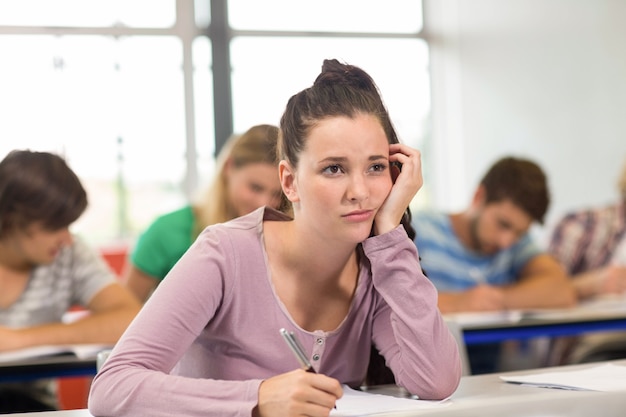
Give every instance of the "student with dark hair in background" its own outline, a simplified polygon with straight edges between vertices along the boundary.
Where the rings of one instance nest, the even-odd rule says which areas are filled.
[[[92,343],[114,344],[139,310],[140,305],[133,295],[118,282],[99,255],[86,246],[84,242],[70,232],[69,227],[87,208],[87,195],[78,178],[61,157],[50,153],[16,150],[9,153],[0,163],[0,352],[4,352],[41,345]],[[53,381],[39,380],[25,383],[0,383],[0,413],[52,410],[58,407]],[[84,306],[91,314],[71,323],[62,322],[63,315],[74,305]]]
[[[565,307],[573,306],[576,302],[575,292],[564,270],[553,257],[541,249],[533,241],[528,231],[534,222],[542,223],[549,204],[549,192],[545,174],[537,164],[527,159],[511,157],[504,157],[493,164],[481,180],[467,209],[461,212],[450,214],[432,211],[424,211],[413,214],[413,223],[416,233],[415,243],[422,259],[422,265],[428,276],[439,291],[439,307],[443,313],[483,311],[498,311],[511,309]],[[467,346],[472,373],[495,372],[498,359],[498,347]]]
[[[327,416],[343,393],[342,383],[356,388],[365,380],[372,343],[382,353],[400,386],[423,399],[441,399],[450,396],[458,386],[461,370],[457,344],[436,307],[436,289],[422,273],[415,246],[406,231],[410,230],[408,206],[422,184],[420,152],[400,143],[373,80],[360,68],[326,59],[314,85],[292,96],[281,119],[279,175],[284,195],[283,210],[293,212],[293,218],[267,207],[226,223],[210,226],[204,231],[158,287],[115,348],[92,385],[88,408],[94,416],[152,415],[285,417],[294,415]],[[278,331],[282,328],[295,333],[316,373],[301,370]]]

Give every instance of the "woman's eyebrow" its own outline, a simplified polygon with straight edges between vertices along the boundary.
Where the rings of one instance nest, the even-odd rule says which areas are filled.
[[[324,158],[321,161],[320,159],[320,163],[337,162],[343,162],[347,161],[348,158],[344,157],[332,156]]]
[[[327,162],[344,162],[348,160],[348,158],[346,157],[331,156],[329,157],[323,158],[320,162],[320,163]],[[368,157],[368,160],[373,161],[374,161],[382,159],[386,160],[389,158],[388,155],[372,155]]]

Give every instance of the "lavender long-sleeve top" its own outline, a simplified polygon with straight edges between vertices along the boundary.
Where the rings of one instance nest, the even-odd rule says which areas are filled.
[[[338,328],[332,331],[305,331],[296,324],[274,291],[270,277],[263,241],[263,221],[283,221],[288,219],[276,211],[261,208],[248,215],[223,224],[208,227],[166,277],[119,341],[105,365],[93,381],[88,407],[94,416],[221,416],[249,416],[258,399],[258,388],[263,379],[298,368],[298,363],[278,332],[281,327],[293,331],[302,343],[316,370],[349,385],[358,386],[365,378],[372,342],[376,345],[395,375],[397,383],[423,399],[438,399],[448,397],[457,387],[461,372],[457,345],[438,311],[436,290],[421,271],[415,246],[401,226],[388,233],[370,238],[364,241],[357,287],[348,314]]]

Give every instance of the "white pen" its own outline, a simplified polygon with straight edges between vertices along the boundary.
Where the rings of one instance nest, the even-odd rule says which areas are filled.
[[[301,344],[293,332],[288,332],[285,328],[281,328],[280,332],[283,338],[293,353],[303,369],[307,372],[317,373],[308,359]],[[334,409],[337,408],[335,404]]]
[[[307,372],[316,373],[312,365],[309,361],[303,348],[293,332],[288,332],[285,328],[281,328],[280,332],[283,338],[296,358],[302,368]]]
[[[477,284],[481,284],[486,285],[488,284],[485,274],[477,267],[471,267],[468,272],[470,276]]]

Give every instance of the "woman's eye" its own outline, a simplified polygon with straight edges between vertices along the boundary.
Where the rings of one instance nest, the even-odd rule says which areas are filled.
[[[324,173],[332,174],[336,174],[342,172],[341,167],[338,165],[330,165],[323,170]]]
[[[388,167],[384,164],[380,163],[381,164],[374,164],[371,168],[372,171],[376,172],[380,172],[385,171],[385,169]]]

